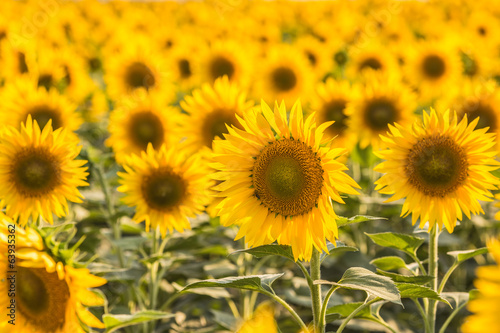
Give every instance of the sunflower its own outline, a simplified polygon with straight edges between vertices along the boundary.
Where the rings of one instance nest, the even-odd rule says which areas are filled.
[[[198,48],[194,43],[181,43],[169,51],[168,52],[168,57],[170,61],[170,67],[173,77],[174,82],[179,85],[182,91],[187,91],[196,86],[200,85],[201,81],[200,74],[200,67],[197,60]]]
[[[407,58],[408,62],[407,67],[408,72],[407,75],[408,81],[412,83],[419,91],[422,99],[426,101],[430,100],[441,94],[460,76],[462,69],[458,55],[458,51],[453,41],[446,40],[446,42],[428,42],[419,44],[408,52]]]
[[[181,139],[181,135],[178,130],[179,116],[180,112],[175,107],[167,107],[163,105],[161,97],[156,94],[148,94],[144,89],[136,92],[135,97],[127,97],[119,101],[117,108],[111,112],[108,129],[110,136],[106,141],[106,145],[112,147],[116,160],[120,163],[124,163],[126,156],[132,154],[140,155],[141,151],[145,151],[150,142],[156,150],[164,144],[170,145],[178,143]]]
[[[499,36],[500,26],[498,22],[498,17],[488,9],[486,10],[477,10],[473,11],[468,19],[465,29],[465,37],[474,45],[482,50],[493,50],[494,48],[498,48],[499,44],[498,40]]]
[[[194,90],[191,96],[186,96],[180,104],[183,109],[190,114],[183,122],[183,132],[187,137],[184,143],[190,149],[197,152],[203,152],[208,153],[212,147],[213,140],[217,138],[224,139],[224,134],[228,134],[227,125],[238,125],[237,117],[242,116],[244,112],[250,109],[254,103],[246,99],[246,93],[240,89],[238,85],[229,81],[228,76],[217,79],[213,85],[206,83],[199,89]]]
[[[107,90],[109,95],[112,99],[116,100],[126,95],[132,95],[140,89],[145,89],[154,93],[158,92],[166,103],[174,99],[174,92],[167,64],[162,58],[160,52],[152,47],[145,38],[138,37],[134,43],[124,42],[125,36],[117,37],[115,41],[110,44],[109,49],[104,56],[105,60],[106,58],[104,79],[107,85]]]
[[[500,242],[497,238],[488,242],[487,246],[497,265],[479,267],[476,272],[477,278],[473,283],[479,291],[479,297],[473,300],[468,303],[468,308],[473,314],[467,318],[461,328],[463,333],[481,333],[483,332],[500,333],[500,324],[498,320],[500,312]]]
[[[211,182],[207,177],[207,172],[200,160],[198,155],[192,155],[187,159],[184,154],[174,147],[167,150],[166,145],[154,151],[153,145],[149,144],[146,151],[141,152],[140,156],[134,154],[128,157],[124,166],[126,172],[118,172],[120,185],[118,191],[126,194],[122,201],[127,205],[137,207],[133,220],[138,223],[145,221],[147,231],[151,225],[155,229],[159,228],[163,236],[174,229],[180,232],[190,228],[188,217],[192,217],[204,211],[205,206],[210,203],[209,190]]]
[[[394,75],[399,72],[397,63],[392,53],[386,52],[379,52],[385,48],[377,43],[369,42],[371,43],[359,43],[349,48],[349,54],[348,56],[350,60],[347,65],[346,70],[346,77],[353,79],[358,79],[360,75],[363,75],[368,72],[375,72]]]
[[[79,114],[75,112],[76,106],[68,100],[65,96],[60,94],[53,88],[48,91],[44,88],[35,86],[37,82],[27,77],[21,77],[10,84],[6,85],[4,89],[1,93],[2,99],[2,108],[0,111],[0,122],[5,125],[10,125],[19,128],[20,124],[26,121],[29,114],[37,123],[43,129],[50,119],[51,120],[54,130],[63,127],[72,132],[76,131],[83,122]]]
[[[354,97],[344,112],[349,118],[348,124],[350,131],[357,132],[360,147],[364,149],[371,144],[375,152],[377,150],[384,144],[378,135],[383,134],[389,129],[388,125],[398,121],[402,126],[410,125],[413,121],[413,112],[417,107],[415,94],[399,80],[394,77],[375,75],[370,75],[374,73],[367,73],[366,77],[366,82],[361,89],[361,93]]]
[[[334,121],[334,123],[325,130],[325,138],[335,138],[332,144],[336,147],[343,147],[350,151],[356,143],[356,135],[355,131],[348,130],[348,121],[349,117],[346,113],[347,105],[354,99],[358,98],[359,92],[358,86],[352,86],[346,81],[338,81],[330,78],[324,83],[318,84],[315,97],[311,100],[311,109],[316,113],[316,117],[319,123]]]
[[[252,61],[252,54],[251,50],[243,50],[241,45],[233,41],[226,41],[222,42],[218,42],[206,49],[200,56],[200,73],[203,80],[209,83],[213,83],[216,79],[224,76],[228,77],[230,81],[235,82],[241,86],[246,87],[250,81],[250,68],[249,66]]]
[[[262,332],[273,333],[277,333],[278,331],[276,322],[274,318],[274,309],[272,305],[268,303],[263,303],[256,308],[251,318],[250,318],[243,322],[236,332],[237,333],[258,333]]]
[[[298,52],[293,48],[289,46],[280,45],[271,49],[267,57],[262,60],[261,71],[259,78],[255,84],[253,95],[263,99],[269,103],[275,100],[284,100],[286,104],[291,104],[300,97],[308,97],[312,86],[314,82],[314,78],[311,74],[312,72],[306,56]]]
[[[332,60],[328,58],[328,53],[324,52],[324,45],[315,38],[311,36],[305,36],[295,40],[294,47],[306,57],[317,81],[321,80],[328,72],[332,66]]]
[[[19,218],[20,225],[26,224],[30,216],[34,222],[40,216],[52,224],[54,214],[59,217],[65,216],[68,211],[68,200],[74,202],[82,202],[78,187],[89,185],[85,181],[87,174],[84,160],[76,160],[81,148],[78,144],[77,138],[65,129],[52,130],[51,119],[42,130],[29,114],[26,123],[22,123],[19,129],[15,127],[8,127],[3,130],[0,142],[0,206],[6,207],[6,214],[16,220]]]
[[[456,112],[447,111],[443,113],[431,109],[430,113],[423,112],[423,123],[415,123],[412,128],[395,124],[383,139],[389,149],[378,152],[377,156],[386,160],[374,169],[384,174],[376,183],[376,188],[380,193],[393,195],[388,201],[405,198],[401,216],[407,216],[412,212],[412,221],[414,225],[419,217],[421,229],[429,221],[429,230],[437,223],[440,230],[444,225],[451,234],[456,224],[456,220],[462,220],[463,212],[469,219],[472,214],[484,213],[478,200],[492,201],[490,191],[498,188],[499,180],[489,172],[498,168],[500,164],[493,159],[496,153],[491,148],[495,146],[494,134],[487,133],[487,128],[475,129],[479,119],[474,120],[469,124],[466,116],[458,123]]]
[[[240,120],[244,131],[232,126],[224,140],[214,140],[213,166],[218,172],[213,175],[214,180],[225,181],[214,188],[223,199],[216,208],[222,225],[227,226],[234,224],[241,225],[236,239],[244,237],[247,244],[252,247],[271,243],[276,240],[280,244],[291,245],[295,259],[311,260],[313,246],[320,251],[328,252],[325,239],[332,241],[339,236],[331,200],[344,203],[338,192],[357,194],[355,188],[360,188],[344,171],[348,168],[334,159],[345,152],[344,148],[330,149],[329,145],[321,145],[324,130],[333,123],[329,122],[316,126],[314,112],[304,122],[301,104],[297,102],[292,108],[289,121],[284,103],[275,106],[274,113],[263,101],[260,108],[246,112]]]
[[[15,317],[15,333],[30,333],[34,332],[45,333],[83,333],[88,331],[89,327],[104,328],[104,324],[87,310],[87,306],[104,306],[104,300],[89,289],[101,286],[106,283],[105,279],[90,274],[87,268],[75,268],[60,261],[56,261],[50,250],[44,248],[44,241],[36,230],[28,228],[24,229],[16,224],[2,213],[0,213],[0,273],[2,277],[0,281],[0,306],[5,309],[15,304]],[[15,230],[16,243],[15,264],[10,263],[10,258],[7,254],[9,235],[13,235],[11,230]],[[13,326],[7,321],[14,319],[8,316],[0,321],[0,330],[3,332]],[[9,298],[10,286],[15,280],[16,286],[16,294],[15,298]]]

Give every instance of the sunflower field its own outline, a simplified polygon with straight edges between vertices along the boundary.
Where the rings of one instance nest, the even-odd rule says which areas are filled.
[[[345,332],[500,333],[500,146],[496,137],[500,132],[500,2],[483,0],[357,0],[311,1],[212,0],[198,1],[1,0],[0,13],[0,332],[35,333],[121,332],[126,333],[308,333]]]

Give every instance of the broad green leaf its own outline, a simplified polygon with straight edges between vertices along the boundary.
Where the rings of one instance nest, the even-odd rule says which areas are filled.
[[[416,276],[408,275],[403,275],[395,273],[383,271],[384,270],[377,269],[377,273],[386,276],[390,278],[395,282],[413,283],[416,284],[425,284],[433,280],[435,278],[434,277],[426,275],[420,275]]]
[[[449,300],[453,300],[456,308],[469,301],[477,297],[477,289],[473,289],[469,292],[444,292],[442,293],[442,297],[447,299]]]
[[[127,314],[120,314],[116,315],[108,314],[103,315],[103,323],[105,324],[106,332],[108,333],[113,332],[121,328],[138,324],[154,320],[158,320],[163,319],[174,317],[174,314],[157,311],[142,311],[131,315]]]
[[[215,310],[210,310],[214,317],[214,321],[223,327],[231,331],[231,332],[235,332],[237,328],[237,321],[234,316],[234,315],[226,313],[226,312]]]
[[[235,288],[263,292],[268,292],[271,290],[271,286],[274,281],[284,275],[284,273],[279,274],[275,274],[257,275],[238,277],[230,277],[219,279],[214,279],[204,280],[192,283],[188,285],[181,290],[181,292],[196,288],[215,287]]]
[[[331,307],[327,309],[326,314],[326,322],[332,322],[332,321],[348,317],[350,314],[360,306],[364,304],[363,302],[357,302],[353,303],[349,303],[336,305]],[[366,307],[359,312],[358,312],[354,318],[375,319],[371,311],[371,307]]]
[[[248,249],[240,250],[231,253],[230,255],[242,253],[248,253],[258,258],[264,257],[270,255],[276,255],[284,257],[293,261],[295,261],[294,258],[291,246],[274,244],[270,244],[268,245],[264,245]]]
[[[392,248],[403,251],[411,255],[414,255],[419,247],[423,244],[424,240],[423,238],[413,236],[405,234],[387,232],[385,233],[380,233],[372,234],[364,233],[371,238],[373,242],[380,246]]]
[[[322,263],[324,259],[330,255],[334,255],[341,254],[345,252],[355,252],[360,251],[355,247],[351,246],[347,246],[343,243],[339,241],[336,241],[336,245],[330,242],[327,243],[327,247],[330,254],[324,253],[321,254],[320,260]]]
[[[231,296],[229,292],[225,289],[215,288],[195,288],[197,289],[192,289],[186,292],[196,294],[209,296],[216,299],[226,298],[230,298]]]
[[[449,255],[455,257],[458,263],[460,263],[475,256],[484,254],[488,253],[488,249],[485,247],[477,249],[460,251],[453,251],[446,253]]]
[[[369,294],[397,304],[401,304],[399,292],[394,282],[388,277],[378,275],[366,269],[359,267],[354,267],[348,269],[338,283],[321,280],[313,282],[316,284],[327,284],[339,286],[339,287],[348,289],[363,290]]]
[[[401,258],[396,256],[386,256],[384,257],[376,258],[369,263],[380,269],[385,271],[390,270],[396,270],[402,268],[407,268],[405,261]]]
[[[347,225],[359,223],[368,221],[385,219],[387,218],[382,217],[378,217],[362,215],[357,215],[349,218],[345,217],[339,217],[336,221],[339,228]]]
[[[437,292],[427,287],[415,284],[407,283],[395,283],[400,292],[401,298],[427,298],[442,302],[447,304],[451,306],[449,302],[445,299],[440,296]]]

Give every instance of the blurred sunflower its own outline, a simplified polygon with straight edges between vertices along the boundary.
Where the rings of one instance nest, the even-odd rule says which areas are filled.
[[[36,122],[28,115],[26,122],[21,124],[20,129],[16,127],[7,127],[3,130],[0,145],[0,206],[6,207],[6,214],[16,220],[19,218],[19,225],[25,225],[30,217],[35,222],[39,215],[52,224],[54,214],[59,217],[66,216],[68,209],[68,200],[74,202],[82,202],[78,187],[89,185],[85,180],[88,174],[83,166],[88,161],[75,159],[79,154],[81,148],[78,144],[77,138],[66,129],[60,128],[53,131],[50,119],[42,131]]]
[[[105,279],[90,274],[87,268],[76,268],[55,259],[50,250],[45,249],[44,241],[38,232],[33,229],[15,226],[16,244],[16,254],[15,269],[9,263],[6,253],[9,238],[14,222],[0,212],[0,273],[3,277],[0,281],[0,306],[5,309],[10,305],[12,299],[8,296],[11,282],[8,277],[15,271],[16,289],[16,308],[15,333],[31,333],[35,332],[44,333],[81,333],[88,332],[89,327],[104,329],[104,324],[87,310],[87,306],[104,306],[104,300],[89,289],[101,286],[106,283]],[[10,325],[5,318],[0,323],[0,330],[6,333]]]
[[[396,60],[394,58],[393,54],[386,52],[381,52],[384,48],[383,46],[375,42],[353,45],[349,50],[349,54],[348,56],[350,60],[347,64],[346,71],[346,77],[353,79],[358,79],[363,76],[367,72],[378,72],[378,73],[395,75],[399,73]]]
[[[237,84],[230,82],[227,76],[225,76],[216,80],[213,86],[207,83],[200,88],[193,91],[191,96],[186,96],[184,100],[180,102],[181,107],[189,114],[189,118],[185,117],[182,127],[183,132],[186,136],[185,145],[194,152],[203,152],[207,153],[211,150],[213,140],[218,138],[223,140],[224,134],[228,133],[227,126],[238,125],[237,117],[242,115],[254,105],[253,101],[247,100],[246,94]]]
[[[476,272],[477,278],[473,283],[479,292],[478,298],[472,300],[467,304],[468,309],[472,314],[465,321],[461,328],[463,333],[481,333],[483,332],[500,333],[500,324],[498,320],[500,313],[500,241],[496,239],[489,241],[487,245],[490,253],[494,259],[497,265],[479,267]]]
[[[173,75],[174,82],[179,85],[182,91],[188,91],[192,88],[199,85],[201,83],[200,72],[200,68],[197,53],[198,55],[198,47],[191,43],[176,43],[180,44],[168,51],[168,58],[170,61],[169,67]]]
[[[131,154],[140,155],[141,151],[145,151],[150,143],[155,149],[159,149],[163,144],[170,146],[179,142],[182,137],[179,131],[180,111],[173,107],[164,106],[162,102],[162,98],[155,94],[149,94],[144,90],[139,90],[134,97],[127,97],[118,102],[118,106],[111,112],[109,121],[108,130],[111,136],[106,140],[105,144],[113,149],[117,162],[121,164],[125,162],[125,157]]]
[[[272,305],[268,303],[263,303],[256,308],[251,318],[243,322],[236,332],[237,333],[259,333],[263,332],[270,333],[278,333],[278,330],[276,322],[274,318],[274,309]]]
[[[351,86],[348,81],[338,81],[330,78],[324,83],[318,84],[315,97],[311,101],[311,110],[316,113],[316,117],[319,123],[334,121],[334,123],[325,130],[325,139],[335,138],[332,144],[336,147],[344,147],[349,152],[356,143],[356,132],[348,129],[348,121],[349,117],[346,113],[347,105],[354,99],[358,98],[359,90],[357,86]]]
[[[385,134],[389,128],[388,125],[397,122],[404,126],[410,125],[413,121],[413,112],[417,106],[416,95],[399,80],[393,77],[367,74],[366,78],[366,82],[361,89],[361,93],[354,97],[344,112],[349,118],[348,124],[350,131],[357,132],[359,144],[363,149],[371,145],[376,152],[383,144],[380,138],[380,134]]]
[[[315,38],[311,36],[303,36],[295,41],[294,47],[306,57],[313,72],[315,77],[316,81],[322,80],[331,68],[331,59],[328,58],[328,53],[324,52],[324,45]]]
[[[212,178],[224,182],[214,187],[223,199],[216,208],[222,225],[227,226],[235,224],[240,226],[236,239],[245,238],[245,242],[251,247],[271,243],[276,240],[280,244],[291,245],[295,259],[310,260],[313,247],[320,251],[328,252],[325,238],[331,241],[338,237],[338,232],[331,200],[344,203],[338,192],[357,194],[358,185],[344,171],[348,168],[334,159],[345,152],[344,148],[330,149],[329,145],[321,146],[323,133],[332,122],[324,123],[317,127],[313,113],[304,121],[300,101],[295,104],[288,119],[285,104],[275,106],[274,112],[263,102],[260,108],[246,112],[240,122],[245,131],[232,126],[224,140],[214,140],[214,150],[212,167],[219,171]]]
[[[217,79],[224,76],[228,77],[230,81],[238,83],[241,86],[245,87],[249,84],[250,78],[250,66],[252,62],[252,51],[245,49],[243,49],[241,45],[234,41],[226,41],[215,43],[201,52],[200,59],[200,73],[204,82],[212,83]]]
[[[190,229],[189,218],[201,213],[210,202],[209,189],[212,183],[207,177],[207,170],[200,161],[200,157],[195,154],[186,159],[184,154],[174,147],[167,150],[166,145],[154,150],[152,144],[149,144],[146,151],[141,152],[140,156],[134,154],[128,157],[124,166],[125,172],[118,172],[120,186],[117,190],[125,194],[122,200],[126,205],[137,207],[133,220],[138,223],[145,221],[147,232],[151,224],[154,230],[158,228],[163,236],[168,232],[175,230],[182,232],[186,229]]]
[[[387,201],[393,201],[405,198],[401,216],[412,214],[413,225],[420,217],[420,228],[429,222],[429,230],[437,224],[440,230],[444,225],[449,232],[453,232],[457,219],[461,221],[463,212],[469,219],[471,214],[484,213],[478,200],[492,201],[491,190],[495,190],[500,181],[489,172],[497,169],[500,165],[494,158],[496,152],[490,148],[495,147],[495,135],[487,133],[487,128],[475,129],[479,119],[474,120],[469,124],[466,116],[458,123],[456,112],[448,111],[441,113],[431,109],[430,114],[423,112],[423,123],[415,123],[412,128],[401,126],[397,122],[383,138],[388,148],[375,154],[386,161],[378,165],[375,170],[385,174],[376,183],[376,188],[380,193],[393,195]]]
[[[462,71],[457,49],[452,41],[447,41],[422,43],[409,51],[407,68],[408,81],[415,85],[419,92],[424,102],[443,94],[448,88],[449,84],[454,82],[460,75]]]
[[[314,82],[314,79],[307,59],[303,54],[299,53],[292,47],[280,45],[273,47],[266,58],[262,60],[261,71],[255,84],[253,95],[263,99],[269,103],[275,100],[284,100],[286,104],[291,104],[300,97],[305,98],[309,97],[309,93]]]
[[[0,111],[0,122],[5,125],[9,125],[19,128],[21,123],[26,121],[29,114],[39,125],[43,129],[50,119],[52,121],[52,128],[57,129],[63,127],[72,132],[76,131],[83,122],[79,114],[75,112],[76,106],[68,100],[65,96],[60,94],[54,89],[47,90],[36,86],[36,79],[35,81],[26,77],[21,77],[12,83],[5,86],[4,90],[0,93],[2,97],[2,108]]]

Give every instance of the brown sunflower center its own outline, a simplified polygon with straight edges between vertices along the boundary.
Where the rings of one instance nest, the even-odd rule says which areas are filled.
[[[335,123],[326,129],[333,134],[338,134],[344,132],[347,128],[347,117],[344,112],[346,105],[346,101],[341,99],[332,100],[327,103],[323,105],[323,122],[331,121],[335,121]]]
[[[339,51],[335,53],[333,59],[334,57],[334,61],[338,64],[336,65],[342,66],[346,63],[348,59],[347,58],[347,54],[343,51]]]
[[[88,59],[88,65],[90,69],[91,72],[95,72],[100,70],[102,67],[102,63],[99,57],[92,57]]]
[[[17,53],[18,59],[18,69],[20,74],[23,74],[28,72],[28,68],[26,60],[26,56],[25,53],[21,52],[19,52]]]
[[[398,120],[398,113],[396,108],[393,102],[387,99],[380,98],[382,99],[375,99],[368,102],[365,108],[364,112],[364,116],[365,124],[370,128],[376,131],[382,131],[387,129],[388,125]]]
[[[125,73],[125,79],[128,86],[132,89],[141,88],[150,89],[155,85],[156,81],[155,77],[151,69],[145,64],[141,62],[134,62],[128,66]]]
[[[424,58],[424,59],[422,63],[422,67],[424,74],[428,77],[432,79],[437,79],[441,77],[442,77],[445,72],[446,68],[446,65],[444,61],[440,56],[436,55],[429,55]]]
[[[227,75],[230,80],[233,76],[235,72],[235,67],[232,61],[231,61],[225,57],[221,56],[220,56],[213,59],[210,64],[209,67],[211,78],[214,80],[225,75]]]
[[[190,77],[192,75],[190,63],[187,59],[180,59],[178,63],[178,67],[181,77],[181,78],[186,79]]]
[[[62,121],[60,113],[55,109],[47,105],[38,105],[28,110],[27,114],[30,114],[33,120],[37,122],[40,128],[43,129],[47,124],[49,120],[52,120],[52,127],[54,130],[62,127]]]
[[[479,117],[479,120],[476,128],[480,129],[482,128],[489,127],[488,132],[494,133],[497,128],[496,124],[497,122],[497,118],[496,113],[491,106],[483,103],[479,103],[476,108],[466,111],[469,123]]]
[[[297,78],[295,72],[291,68],[285,67],[278,67],[272,72],[271,77],[274,86],[277,90],[282,91],[287,91],[292,90],[296,86],[297,82]]]
[[[60,169],[56,160],[48,150],[38,147],[27,147],[18,152],[13,161],[10,171],[10,179],[15,184],[16,190],[24,196],[29,197],[34,197],[46,195],[60,183]]]
[[[364,61],[363,60],[359,66],[359,69],[360,71],[365,69],[370,68],[374,70],[378,70],[382,68],[382,66],[381,62],[377,59],[373,57],[368,57],[370,58],[366,58]]]
[[[129,124],[129,131],[132,140],[134,144],[141,148],[142,150],[146,150],[149,143],[151,143],[154,148],[159,148],[164,141],[164,129],[161,121],[158,116],[151,112],[147,111],[135,113],[131,118]]]
[[[314,53],[310,52],[306,52],[306,55],[308,59],[310,64],[314,67],[317,63],[317,57]]]
[[[156,170],[147,176],[144,176],[141,188],[142,193],[145,200],[149,207],[161,211],[167,211],[181,203],[185,196],[187,191],[184,179],[169,168],[161,168]]]
[[[304,214],[311,210],[317,203],[320,195],[323,183],[323,170],[320,160],[307,144],[291,139],[282,139],[265,147],[256,159],[253,170],[253,185],[255,189],[254,195],[271,211],[284,216],[295,216]]]
[[[38,87],[43,87],[47,90],[48,90],[53,86],[54,82],[53,82],[54,80],[52,74],[42,74],[44,75],[40,75],[38,81]]]
[[[405,168],[410,184],[426,195],[434,197],[443,197],[457,189],[467,179],[468,166],[467,157],[465,151],[451,137],[440,135],[434,135],[419,140],[412,148],[407,156]]]
[[[228,132],[226,125],[232,125],[237,123],[234,111],[230,110],[223,110],[222,109],[213,111],[210,115],[205,118],[204,123],[202,127],[202,131],[206,147],[212,147],[212,143],[216,136],[217,137],[224,138],[223,134],[227,134]]]
[[[485,36],[487,34],[487,30],[484,26],[480,26],[477,28],[477,32],[482,36]]]
[[[49,273],[43,268],[34,268],[18,267],[16,280],[17,286],[17,307],[26,324],[36,327],[43,328],[43,331],[52,332],[64,327],[67,304],[70,297],[70,292],[67,284],[65,280],[59,280],[57,272]]]

